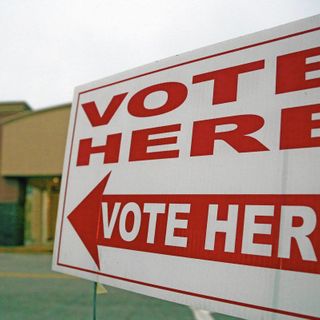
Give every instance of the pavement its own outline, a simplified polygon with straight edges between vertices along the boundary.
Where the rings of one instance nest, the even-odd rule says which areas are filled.
[[[88,320],[92,319],[93,305],[93,283],[89,281],[57,273],[51,272],[51,255],[50,250],[36,248],[4,249],[0,247],[0,320],[7,320],[49,320],[53,319]],[[160,320],[234,320],[238,318],[215,314],[202,310],[192,310],[186,306],[157,299],[115,288],[107,287],[108,293],[97,295],[97,320],[103,319],[112,320],[143,320],[147,319]]]

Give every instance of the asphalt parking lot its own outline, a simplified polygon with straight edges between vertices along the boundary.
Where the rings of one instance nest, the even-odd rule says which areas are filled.
[[[92,282],[51,272],[51,254],[41,254],[0,253],[0,320],[36,320],[67,319],[88,320],[92,319],[93,289]],[[162,319],[193,320],[230,320],[236,318],[215,314],[210,314],[204,311],[195,311],[185,306],[110,287],[107,294],[97,294],[97,320],[103,319],[112,320],[142,320],[147,319],[158,320]]]

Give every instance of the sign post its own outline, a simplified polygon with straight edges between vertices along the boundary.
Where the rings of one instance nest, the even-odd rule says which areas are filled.
[[[173,57],[76,88],[71,113],[60,198],[53,261],[54,270],[144,294],[248,319],[319,319],[320,273],[320,48],[320,15]]]
[[[96,306],[97,290],[97,282],[93,282],[93,318],[91,319],[96,320]]]

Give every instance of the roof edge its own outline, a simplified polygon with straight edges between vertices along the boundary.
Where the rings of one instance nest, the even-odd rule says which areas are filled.
[[[16,100],[18,101],[1,101],[0,104],[0,109],[2,105],[3,106],[9,106],[14,105],[18,106],[20,105],[24,106],[24,110],[28,110],[31,111],[32,109],[28,103],[24,101],[20,100]]]
[[[26,111],[13,116],[3,120],[1,123],[1,125],[5,125],[12,122],[17,121],[23,118],[36,115],[42,113],[49,112],[54,110],[67,108],[71,108],[71,101],[70,103],[66,103],[50,107],[45,108],[38,110],[31,110],[31,112],[26,110]]]

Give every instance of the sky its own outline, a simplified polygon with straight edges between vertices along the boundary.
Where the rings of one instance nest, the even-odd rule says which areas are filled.
[[[188,51],[314,15],[320,14],[320,0],[145,0],[24,0],[0,0],[0,37],[1,41],[0,58],[0,102],[13,101],[26,101],[34,110],[71,102],[73,94],[74,87],[158,60]]]

